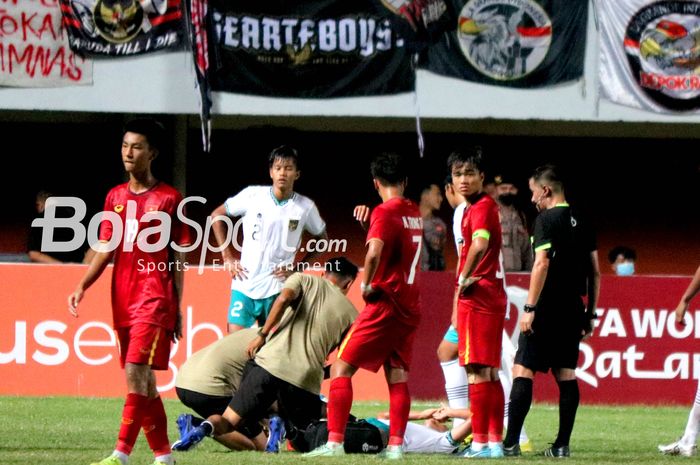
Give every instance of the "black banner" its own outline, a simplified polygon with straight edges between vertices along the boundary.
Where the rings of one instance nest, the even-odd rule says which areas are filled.
[[[419,67],[443,75],[486,84],[523,88],[547,86],[580,78],[583,73],[586,37],[588,0],[452,0],[457,16],[455,27],[440,43],[430,46],[422,55]]]
[[[70,46],[73,51],[84,56],[129,56],[169,49],[179,48],[185,35],[182,5],[180,0],[60,0],[64,26],[67,31]]]
[[[415,82],[415,73],[411,61],[411,55],[401,37],[392,29],[391,12],[377,6],[373,0],[319,0],[271,1],[245,0],[233,2],[229,0],[208,0],[208,24],[209,80],[212,90],[280,97],[320,98],[390,94],[413,91]]]

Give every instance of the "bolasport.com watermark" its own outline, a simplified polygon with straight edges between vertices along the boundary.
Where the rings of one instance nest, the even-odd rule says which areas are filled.
[[[191,202],[206,204],[206,198],[199,196],[188,196],[180,202],[176,210],[177,221],[189,227],[193,233],[191,244],[184,246],[178,245],[171,237],[173,218],[163,211],[149,211],[137,218],[137,203],[131,200],[126,202],[124,219],[116,211],[101,211],[92,216],[86,229],[83,222],[87,212],[86,202],[77,197],[50,197],[46,202],[43,217],[34,219],[32,227],[42,228],[41,252],[73,252],[81,249],[86,242],[94,251],[111,252],[120,247],[126,252],[132,252],[135,247],[145,253],[156,253],[168,248],[184,254],[200,251],[196,267],[201,275],[206,266],[216,271],[232,272],[238,263],[225,262],[221,259],[213,259],[210,266],[205,262],[208,252],[220,253],[232,245],[236,251],[242,252],[244,244],[239,241],[239,233],[243,225],[243,218],[239,217],[235,224],[229,216],[207,217],[203,226],[185,215],[186,205]],[[297,251],[308,254],[321,253],[344,254],[347,249],[347,239],[311,238],[301,245],[301,231],[297,232],[296,244],[289,245],[292,226],[283,229],[279,247],[293,257]],[[283,262],[272,266],[269,272],[282,271],[290,272],[319,271],[332,271],[333,262]],[[166,262],[151,262],[141,258],[137,263],[140,272],[185,271],[194,267],[189,262],[177,260]],[[226,239],[218,246],[212,245],[210,240],[213,235],[212,225],[219,220],[226,225]],[[112,233],[109,241],[99,241],[99,229],[105,222],[110,223]],[[72,240],[56,240],[55,229],[71,229]],[[290,219],[290,225],[299,220]]]

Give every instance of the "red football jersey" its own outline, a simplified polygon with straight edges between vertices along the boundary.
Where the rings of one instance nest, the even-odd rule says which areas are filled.
[[[371,282],[373,288],[382,290],[394,305],[399,317],[409,323],[419,324],[419,293],[417,281],[417,274],[420,262],[420,254],[423,236],[422,219],[417,205],[408,199],[397,197],[389,200],[376,207],[372,213],[367,238],[367,242],[373,239],[379,239],[384,243],[378,268]]]
[[[492,311],[505,312],[506,298],[504,287],[504,274],[501,257],[502,235],[499,217],[499,210],[495,201],[488,194],[484,194],[472,205],[468,206],[462,220],[462,232],[464,243],[460,256],[459,267],[460,273],[463,269],[468,251],[474,238],[474,234],[480,235],[484,233],[488,236],[488,249],[477,265],[471,276],[482,278],[470,286],[460,298],[469,301],[474,308]]]
[[[174,273],[179,265],[181,270],[184,264],[172,262],[170,241],[182,246],[191,245],[191,230],[177,218],[177,209],[182,197],[178,191],[165,183],[159,182],[148,191],[138,194],[131,192],[127,183],[114,187],[108,194],[105,201],[104,212],[112,212],[117,214],[121,220],[122,229],[119,243],[114,252],[114,266],[112,280],[112,303],[114,328],[128,327],[136,323],[150,323],[172,331],[174,328],[178,303],[175,288]],[[138,243],[140,234],[147,228],[156,228],[161,226],[161,221],[153,218],[142,218],[147,212],[163,212],[170,217],[169,237],[163,245],[158,244],[155,251],[142,251]],[[114,225],[103,217],[100,227],[99,239],[106,242],[111,240],[114,232]],[[163,239],[161,234],[152,229],[145,232],[146,243],[153,245]]]

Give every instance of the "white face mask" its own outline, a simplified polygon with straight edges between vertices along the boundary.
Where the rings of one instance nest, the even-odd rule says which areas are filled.
[[[634,274],[635,270],[635,266],[634,262],[630,261],[626,261],[616,265],[615,269],[617,276],[630,276]]]

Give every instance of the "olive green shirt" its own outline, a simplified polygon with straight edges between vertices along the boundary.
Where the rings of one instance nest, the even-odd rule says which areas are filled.
[[[257,354],[255,360],[257,364],[273,375],[295,386],[315,394],[319,394],[323,376],[323,369],[327,356],[341,341],[342,336],[358,315],[357,310],[339,288],[325,278],[308,274],[297,273],[290,276],[284,284],[284,288],[292,290],[300,302],[294,304],[295,308],[288,309],[275,332],[269,336],[266,343]]]
[[[257,328],[249,328],[232,333],[193,354],[180,368],[176,377],[175,386],[206,395],[225,397],[233,395],[239,387],[244,366],[249,359],[246,352],[247,346],[257,336]]]

